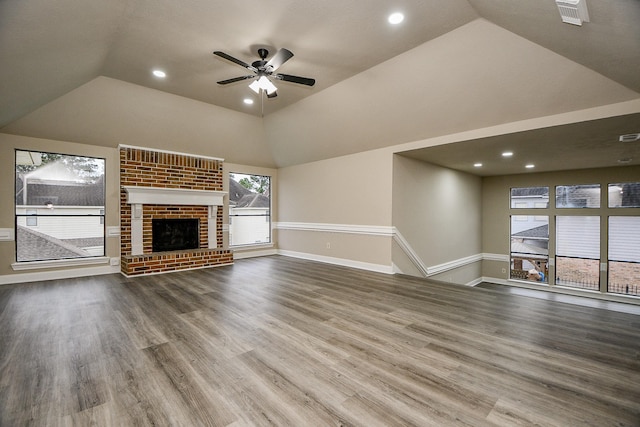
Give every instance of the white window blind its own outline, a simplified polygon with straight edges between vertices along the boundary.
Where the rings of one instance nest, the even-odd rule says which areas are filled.
[[[556,254],[560,256],[593,259],[600,259],[600,216],[558,216],[556,219]]]
[[[613,216],[609,218],[609,259],[615,261],[640,262],[640,217],[636,216]]]

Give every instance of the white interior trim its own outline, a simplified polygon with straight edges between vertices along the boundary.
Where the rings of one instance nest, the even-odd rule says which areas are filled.
[[[504,262],[510,262],[510,255],[506,254],[482,253],[482,257],[483,255],[483,260],[493,261]]]
[[[212,249],[217,248],[217,206],[224,206],[224,196],[228,193],[223,191],[203,190],[197,190],[177,188],[147,187],[139,186],[123,186],[127,196],[126,203],[131,204],[131,255],[143,255],[143,204],[166,205],[201,206],[208,206],[208,247]]]
[[[433,266],[427,266],[396,227],[392,226],[357,225],[341,224],[317,223],[289,222],[278,222],[274,224],[274,228],[282,230],[288,230],[361,234],[392,237],[399,246],[424,277],[428,277],[484,260],[484,254],[476,254]],[[304,254],[309,259],[320,260],[326,258],[330,260],[329,263],[335,263],[333,258],[310,254]],[[384,272],[399,272],[397,266],[389,266],[391,267],[384,266]],[[495,255],[502,260],[504,255]],[[340,259],[343,266],[346,260]],[[380,268],[376,267],[374,271],[380,271]],[[297,251],[296,254],[302,254]]]
[[[593,291],[554,286],[530,284],[522,281],[508,280],[501,278],[483,276],[480,282],[490,283],[525,289],[547,292],[558,294],[576,296],[592,299],[640,305],[640,297],[631,295],[625,295],[609,293],[602,293],[597,291]],[[550,299],[555,298],[551,295]]]
[[[383,236],[392,236],[394,232],[394,227],[388,226],[357,225],[345,224],[315,223],[292,222],[274,222],[274,228],[284,230],[292,230],[309,231],[360,234]]]
[[[70,267],[92,265],[109,264],[111,258],[107,257],[86,257],[84,258],[61,259],[51,260],[20,262],[16,262],[11,264],[12,269],[16,271],[34,270],[48,268]]]
[[[337,265],[381,273],[390,274],[394,274],[393,267],[385,265],[363,262],[340,258],[330,257],[320,255],[284,250],[278,250],[278,254],[285,256],[303,259]]]
[[[121,231],[120,226],[107,226],[106,229],[106,236],[109,237],[117,237],[121,235]]]
[[[211,249],[217,248],[217,232],[215,231],[217,226],[217,207],[212,206],[208,206],[208,210],[207,223],[209,232],[208,233],[208,247]],[[210,231],[214,230],[214,232]]]
[[[137,204],[178,205],[199,206],[222,206],[224,197],[228,192],[221,191],[199,190],[176,188],[142,187],[143,186],[123,186],[127,196],[126,203],[134,205]]]
[[[444,263],[429,267],[427,268],[428,276],[432,276],[451,270],[465,266],[473,263],[478,262],[483,260],[482,254],[476,254],[470,256],[461,258]]]
[[[425,277],[429,277],[470,264],[484,260],[484,254],[476,254],[450,261],[440,264],[431,266],[427,266],[396,227],[394,227],[394,232],[393,236],[394,240],[407,256],[423,275]]]
[[[96,267],[90,267],[71,269],[52,270],[28,273],[15,274],[11,275],[4,275],[0,276],[0,285],[3,285],[34,282],[52,280],[64,279],[80,277],[88,277],[98,275],[120,273],[120,266],[111,266],[107,264],[107,265]]]
[[[0,241],[11,241],[15,240],[14,229],[12,228],[0,228]]]
[[[429,273],[429,269],[418,255],[413,249],[409,243],[395,226],[394,229],[393,239],[412,262],[418,269],[424,277],[428,277]]]

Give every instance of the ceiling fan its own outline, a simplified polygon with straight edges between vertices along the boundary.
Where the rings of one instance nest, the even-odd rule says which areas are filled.
[[[315,85],[315,79],[285,74],[276,72],[284,63],[294,56],[292,52],[283,48],[279,49],[274,56],[267,61],[266,59],[269,53],[267,49],[261,48],[257,51],[260,59],[255,61],[250,65],[221,51],[214,51],[213,53],[218,56],[241,66],[253,72],[254,74],[237,77],[216,82],[222,86],[244,80],[257,79],[248,86],[257,93],[261,91],[266,92],[268,98],[273,98],[277,96],[277,89],[270,78],[309,86]]]

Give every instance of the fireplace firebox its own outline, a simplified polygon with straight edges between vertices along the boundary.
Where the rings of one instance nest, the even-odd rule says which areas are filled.
[[[173,218],[175,219],[152,219],[152,248],[153,252],[173,251],[178,250],[195,249],[199,248],[199,219]]]

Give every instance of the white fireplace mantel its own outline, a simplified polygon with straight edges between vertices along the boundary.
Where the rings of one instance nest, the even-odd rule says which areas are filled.
[[[224,195],[228,193],[221,191],[197,190],[185,189],[131,186],[123,186],[127,196],[126,202],[131,205],[131,245],[132,255],[139,255],[143,253],[143,205],[168,205],[199,206],[208,206],[208,248],[217,248],[216,232],[217,220],[217,206],[223,206]]]
[[[136,205],[153,204],[169,205],[210,206],[222,206],[224,196],[228,193],[221,191],[195,190],[176,188],[163,188],[135,186],[122,186],[127,194],[127,203]]]

